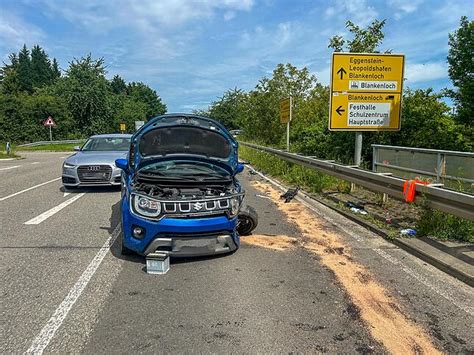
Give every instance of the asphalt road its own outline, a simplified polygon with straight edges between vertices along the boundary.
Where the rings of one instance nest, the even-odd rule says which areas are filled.
[[[0,278],[1,290],[0,353],[16,353],[29,351],[104,353],[159,352],[267,353],[312,352],[384,352],[388,350],[384,341],[374,337],[377,321],[367,321],[357,302],[359,289],[353,290],[341,281],[338,270],[324,263],[322,258],[304,247],[302,230],[280,207],[251,182],[262,179],[245,171],[240,177],[247,191],[246,202],[258,210],[260,223],[254,235],[268,241],[284,236],[294,239],[294,247],[282,250],[248,241],[233,255],[175,261],[166,275],[147,275],[142,257],[123,257],[118,254],[115,237],[119,234],[119,191],[115,189],[87,189],[65,194],[59,180],[61,164],[67,153],[28,153],[25,160],[0,161]],[[393,308],[403,313],[404,321],[420,328],[438,350],[453,353],[474,353],[473,314],[474,294],[471,288],[408,254],[322,206],[313,215],[314,219],[323,221],[340,234],[342,243],[352,251],[348,260],[363,266],[383,289]]]

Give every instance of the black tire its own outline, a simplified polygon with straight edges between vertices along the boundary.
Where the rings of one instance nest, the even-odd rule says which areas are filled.
[[[254,208],[250,206],[245,206],[247,207],[242,208],[238,215],[238,219],[237,232],[241,235],[245,236],[250,235],[253,230],[257,227],[258,223],[258,215]]]

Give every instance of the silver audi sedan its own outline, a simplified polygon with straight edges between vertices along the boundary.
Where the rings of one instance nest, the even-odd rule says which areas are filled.
[[[91,136],[82,147],[75,147],[76,153],[70,156],[64,161],[62,171],[62,180],[63,184],[66,188],[70,188],[82,186],[94,186],[121,185],[121,170],[115,166],[115,160],[119,158],[126,158],[130,146],[131,134],[104,134]]]

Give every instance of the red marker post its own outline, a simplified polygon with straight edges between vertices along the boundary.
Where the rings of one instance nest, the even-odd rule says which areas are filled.
[[[49,128],[50,141],[52,142],[52,126],[56,125],[52,117],[50,115],[43,123],[44,126],[48,126]]]

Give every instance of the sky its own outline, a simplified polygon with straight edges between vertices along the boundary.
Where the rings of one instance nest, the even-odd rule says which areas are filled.
[[[385,38],[379,49],[406,54],[405,85],[413,89],[433,87],[437,91],[450,86],[447,69],[448,35],[459,27],[460,16],[473,16],[474,0],[388,0],[384,1],[350,0],[279,1],[275,0],[71,0],[64,1],[44,0],[0,0],[0,57],[5,63],[10,52],[17,52],[25,43],[29,48],[38,43],[52,57],[56,57],[62,69],[66,69],[71,60],[91,53],[96,58],[104,57],[109,78],[118,73],[127,81],[141,81],[154,88],[166,104],[169,112],[190,112],[195,109],[205,109],[227,89],[238,88],[251,91],[262,76],[269,76],[278,63],[290,63],[300,68],[307,67],[321,83],[328,84],[331,50],[327,48],[329,38],[336,34],[348,36],[344,22],[351,20],[360,26],[365,26],[375,19],[386,19]]]

